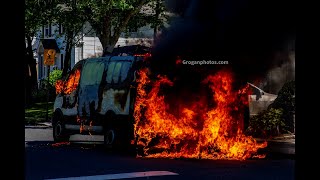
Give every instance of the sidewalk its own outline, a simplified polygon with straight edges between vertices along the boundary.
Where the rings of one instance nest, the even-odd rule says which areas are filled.
[[[34,129],[34,127],[41,128],[51,128],[52,126],[51,121],[50,123],[50,119],[48,122],[45,122],[45,118],[36,118],[42,122],[28,123],[26,123],[25,126],[25,128],[29,128],[33,127]],[[31,119],[33,117],[24,117],[27,118]]]
[[[43,126],[52,127],[52,126],[51,122],[41,122],[43,123],[39,123],[36,125]]]
[[[295,155],[295,135],[293,134],[283,134],[283,135],[276,137],[267,140],[268,145],[265,149],[268,153],[282,155]],[[265,140],[257,138],[255,139],[259,142],[263,142]]]

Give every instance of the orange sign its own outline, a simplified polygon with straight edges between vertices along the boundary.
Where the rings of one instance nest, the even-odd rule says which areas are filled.
[[[44,65],[53,66],[55,64],[55,60],[56,50],[54,49],[44,49]]]

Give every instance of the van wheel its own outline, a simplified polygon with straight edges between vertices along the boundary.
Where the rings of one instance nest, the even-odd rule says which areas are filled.
[[[116,128],[116,127],[113,128],[111,127],[108,128],[107,127],[104,133],[104,146],[106,150],[114,150],[120,153],[128,153],[132,154],[135,150],[133,145],[130,144],[130,141],[128,137],[128,131],[122,130],[121,127]],[[122,128],[124,128],[123,126]]]
[[[112,129],[107,129],[106,131],[105,129],[104,136],[104,144],[106,147],[110,147],[114,144],[115,136],[115,131]]]
[[[54,142],[65,142],[69,141],[70,137],[70,136],[71,135],[67,134],[64,123],[63,122],[63,115],[62,117],[61,113],[55,113],[53,117],[52,125],[53,127],[53,136]]]

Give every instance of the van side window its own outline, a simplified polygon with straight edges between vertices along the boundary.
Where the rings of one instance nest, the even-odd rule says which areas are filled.
[[[131,63],[129,62],[125,62],[122,64],[120,78],[121,76],[121,82],[123,82],[127,77],[129,69],[131,65]]]
[[[116,63],[113,73],[113,81],[114,83],[118,83],[119,79],[120,72],[122,64],[123,63],[120,62]]]
[[[106,79],[107,83],[111,83],[113,71],[115,66],[115,62],[111,62],[108,66],[107,74]]]
[[[81,81],[84,86],[88,85],[92,85],[99,84],[101,81],[104,69],[104,63],[98,62],[91,62],[86,64],[85,65],[85,66],[82,73]]]

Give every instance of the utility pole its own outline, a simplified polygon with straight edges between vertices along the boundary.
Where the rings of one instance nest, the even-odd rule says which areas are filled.
[[[47,68],[47,94],[46,109],[46,121],[47,123],[49,118],[48,117],[48,113],[49,103],[48,105],[49,99],[49,90],[50,80],[49,82],[50,78],[50,65],[48,65]]]
[[[50,83],[49,79],[50,81],[49,75],[50,77],[50,65],[54,65],[55,64],[55,60],[56,50],[54,49],[45,49],[44,52],[44,65],[47,65],[47,94],[46,111],[46,121],[48,121],[49,120],[48,115],[48,110],[49,104],[48,106],[49,98],[49,89]]]

